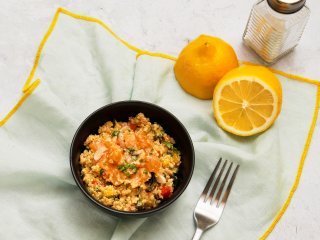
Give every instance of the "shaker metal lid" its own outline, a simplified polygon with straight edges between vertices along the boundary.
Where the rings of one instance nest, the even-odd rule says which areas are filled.
[[[300,10],[305,4],[306,0],[267,0],[268,3],[271,8],[276,11],[282,13],[289,14],[294,13]]]

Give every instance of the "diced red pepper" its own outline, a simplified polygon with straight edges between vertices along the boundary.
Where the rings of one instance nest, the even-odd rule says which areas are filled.
[[[137,125],[133,123],[129,122],[129,124],[128,124],[131,130],[132,129],[134,132],[137,127]]]
[[[162,195],[164,199],[166,199],[170,197],[172,193],[172,187],[168,186],[163,186],[161,189],[161,195]]]

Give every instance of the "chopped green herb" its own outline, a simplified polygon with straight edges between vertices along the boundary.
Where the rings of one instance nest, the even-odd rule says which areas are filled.
[[[126,170],[126,167],[123,165],[119,165],[118,168],[118,170],[122,171]]]
[[[174,152],[179,153],[179,150],[173,146],[173,144],[169,142],[165,141],[161,142],[169,149],[173,151]]]
[[[122,171],[126,176],[129,176],[137,172],[137,168],[136,165],[132,164],[122,164],[124,165],[119,165],[118,168],[118,170]]]
[[[113,120],[113,127],[115,127],[117,123],[117,122],[114,118]]]
[[[120,132],[121,131],[116,131],[118,130],[114,131],[113,131],[111,135],[113,137],[118,136]]]
[[[104,169],[100,169],[100,176],[102,176],[104,172]]]
[[[133,156],[130,158],[134,161],[137,160],[137,156]],[[141,159],[140,158],[140,160],[141,160]]]
[[[128,148],[129,154],[132,155],[134,154],[136,150],[133,148]]]
[[[145,168],[143,172],[144,174],[148,174],[148,172]]]
[[[172,149],[175,153],[179,154],[180,152],[177,148],[173,147],[173,149]]]
[[[169,149],[172,149],[173,148],[173,144],[169,142],[165,141],[161,142]]]
[[[136,165],[132,164],[128,164],[128,168],[133,170],[135,174],[137,171],[137,169]]]

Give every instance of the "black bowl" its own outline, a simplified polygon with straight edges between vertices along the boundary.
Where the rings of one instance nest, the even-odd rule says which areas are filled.
[[[80,190],[95,204],[110,214],[120,217],[146,217],[151,215],[164,209],[173,203],[184,191],[189,183],[193,173],[195,159],[192,141],[186,129],[178,119],[172,114],[166,110],[156,105],[150,103],[138,101],[123,101],[107,105],[97,110],[87,117],[81,124],[77,130],[72,141],[70,152],[70,163],[73,176]],[[84,149],[84,143],[87,137],[91,134],[97,133],[99,127],[109,120],[128,121],[128,117],[135,116],[140,112],[144,113],[145,116],[149,118],[152,123],[156,122],[161,125],[168,134],[175,139],[176,143],[175,146],[181,151],[181,164],[179,168],[177,186],[176,186],[172,195],[169,199],[163,201],[155,208],[148,210],[143,210],[135,212],[129,212],[116,210],[104,205],[91,196],[91,194],[87,191],[83,181],[81,178],[81,167],[79,161],[80,154]]]

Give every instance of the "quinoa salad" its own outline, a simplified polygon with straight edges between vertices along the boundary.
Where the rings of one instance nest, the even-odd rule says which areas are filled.
[[[177,179],[176,175],[181,162],[180,151],[174,146],[175,140],[167,134],[159,124],[151,122],[143,113],[139,113],[134,117],[130,117],[128,122],[109,121],[99,127],[98,134],[93,135],[89,135],[84,144],[85,150],[80,154],[81,174],[82,178],[88,190],[93,197],[103,204],[118,210],[131,212],[150,209],[157,207],[161,201],[168,198],[172,195]]]

